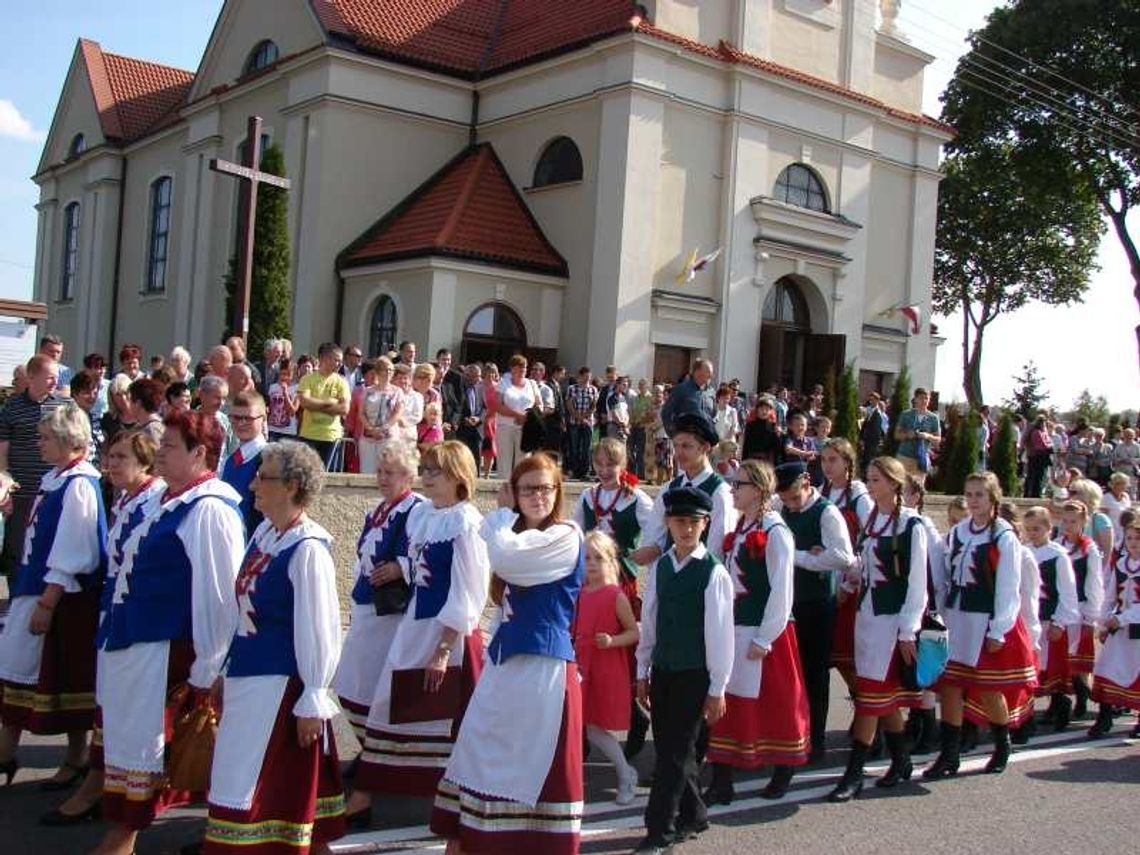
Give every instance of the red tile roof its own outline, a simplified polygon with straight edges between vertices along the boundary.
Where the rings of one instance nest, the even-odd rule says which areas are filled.
[[[104,52],[97,42],[81,39],[80,45],[98,111],[103,132],[108,139],[118,142],[130,142],[143,136],[174,116],[178,108],[184,104],[194,77],[192,72],[168,66]]]
[[[484,143],[466,148],[345,249],[337,262],[341,269],[388,261],[429,256],[452,257],[563,277],[568,275],[567,263],[547,239],[490,144]]]
[[[629,32],[637,7],[632,0],[440,0],[311,0],[314,10],[328,33],[347,39],[361,50],[470,78],[496,72],[573,49],[620,32]]]

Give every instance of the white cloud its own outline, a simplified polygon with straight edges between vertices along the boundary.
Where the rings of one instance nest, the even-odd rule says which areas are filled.
[[[21,114],[15,104],[6,99],[0,99],[0,137],[9,137],[28,142],[42,142],[46,137],[46,132],[35,129],[30,121]]]

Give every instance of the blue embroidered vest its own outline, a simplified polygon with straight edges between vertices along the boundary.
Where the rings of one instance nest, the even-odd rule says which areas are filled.
[[[236,583],[239,606],[239,627],[230,647],[227,677],[237,677],[264,675],[298,676],[293,630],[294,612],[294,588],[289,576],[289,564],[298,546],[308,538],[302,537],[273,556],[263,553],[253,543],[249,546]]]
[[[221,479],[232,487],[242,497],[239,509],[245,528],[246,542],[250,540],[263,519],[263,515],[255,508],[252,490],[252,482],[261,462],[261,451],[236,466],[232,455],[227,459]]]
[[[166,511],[160,510],[143,522],[147,528],[134,546],[134,553],[125,555],[118,575],[110,607],[105,616],[104,650],[124,649],[136,643],[170,640],[187,640],[192,638],[192,568],[177,530],[196,503],[207,498],[220,501],[237,513],[237,504],[214,494],[204,494],[178,504]]]
[[[102,649],[108,637],[110,626],[109,616],[113,605],[113,599],[116,587],[116,578],[124,562],[126,544],[135,530],[146,517],[148,502],[140,500],[123,519],[116,518],[108,537],[108,553],[107,572],[101,594],[100,611],[100,621],[95,640],[96,649]]]
[[[574,571],[555,581],[527,587],[508,585],[505,590],[503,605],[504,617],[490,645],[489,652],[491,660],[499,664],[514,655],[531,654],[575,662],[575,653],[570,633],[570,628],[584,574],[584,547],[581,547]]]
[[[65,494],[75,479],[85,479],[94,489],[97,501],[97,520],[100,555],[100,563],[94,572],[77,576],[76,580],[83,591],[99,590],[102,584],[106,561],[106,542],[107,524],[99,478],[85,475],[70,475],[55,489],[42,493],[26,532],[25,539],[25,559],[20,566],[10,593],[11,598],[42,595],[46,587],[45,577],[49,569],[47,564],[63,509]]]
[[[446,604],[450,589],[454,544],[453,540],[426,543],[413,567],[412,580],[414,600],[411,609],[416,620],[434,619]]]
[[[362,532],[357,541],[357,553],[359,558],[366,560],[366,564],[370,568],[406,555],[408,550],[407,522],[411,512],[424,499],[414,494],[404,509],[391,513],[381,521],[375,510],[366,516]],[[374,589],[367,575],[359,574],[355,583],[351,595],[353,602],[362,605],[372,605]],[[373,538],[370,546],[366,543],[377,525],[381,525],[381,533]],[[363,551],[367,548],[367,554]]]

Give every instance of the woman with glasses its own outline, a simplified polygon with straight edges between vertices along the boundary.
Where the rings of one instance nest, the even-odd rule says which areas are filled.
[[[464,852],[507,852],[578,853],[583,804],[582,733],[581,693],[570,628],[584,573],[583,538],[578,526],[562,519],[562,474],[555,460],[541,452],[520,462],[498,495],[499,509],[488,515],[481,530],[497,578],[505,584],[501,597],[504,616],[489,648],[485,674],[478,684],[437,793],[431,823],[432,830],[449,838],[448,855]]]
[[[472,502],[476,475],[475,461],[467,447],[458,441],[446,441],[427,450],[421,457],[422,492],[428,501],[420,503],[407,518],[407,562],[385,564],[375,576],[379,585],[402,578],[412,586],[412,597],[393,638],[368,715],[364,745],[354,782],[356,789],[348,805],[350,825],[367,828],[371,821],[371,794],[432,797],[451,752],[466,706],[482,668],[483,646],[478,623],[486,602],[490,571],[486,546],[478,531],[483,518]]]
[[[735,598],[733,606],[736,643],[733,667],[727,688],[726,714],[711,730],[707,756],[713,767],[713,783],[704,795],[705,804],[729,804],[733,799],[733,768],[753,769],[773,764],[773,777],[760,794],[765,799],[779,799],[787,792],[795,767],[806,764],[810,749],[810,716],[799,656],[795,623],[791,619],[793,595],[794,538],[779,514],[769,509],[769,500],[775,488],[775,476],[771,465],[755,460],[744,460],[732,483],[734,505],[741,515],[735,529],[725,540],[725,563],[733,582]]]

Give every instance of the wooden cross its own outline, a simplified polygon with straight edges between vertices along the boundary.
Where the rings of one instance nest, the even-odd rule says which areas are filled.
[[[248,120],[248,129],[245,150],[244,164],[237,164],[216,158],[209,160],[209,169],[239,179],[238,244],[237,279],[235,284],[236,310],[234,321],[235,328],[248,346],[249,322],[249,313],[258,185],[264,183],[286,190],[291,186],[288,179],[260,171],[262,118],[252,115]]]

